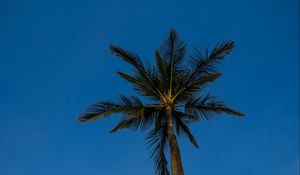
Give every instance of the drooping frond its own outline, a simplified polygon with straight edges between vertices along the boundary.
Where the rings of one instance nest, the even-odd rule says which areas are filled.
[[[194,121],[194,119],[189,116],[188,116],[182,112],[178,111],[173,111],[174,122],[177,134],[179,135],[183,135],[187,137],[193,145],[197,148],[199,148],[199,146],[196,139],[189,129],[188,124],[192,121]]]
[[[89,107],[84,114],[81,115],[79,119],[80,122],[85,122],[87,121],[105,117],[115,113],[120,113],[123,115],[128,116],[132,116],[136,117],[141,116],[144,114],[145,109],[147,106],[143,105],[143,104],[138,97],[134,96],[126,97],[121,95],[118,102],[106,101],[99,102]]]
[[[185,109],[185,113],[190,116],[198,116],[200,120],[201,119],[205,119],[209,120],[212,116],[213,114],[217,114],[226,113],[230,115],[237,116],[244,116],[244,114],[238,111],[228,108],[225,103],[216,99],[217,98],[208,94],[204,97],[200,97],[191,99],[184,105]]]
[[[149,67],[145,67],[142,61],[137,55],[124,50],[120,47],[111,45],[110,48],[112,52],[112,53],[121,58],[133,66],[136,72],[133,76],[131,76],[121,72],[118,72],[119,75],[126,80],[134,84],[134,88],[140,92],[141,94],[146,96],[151,97],[156,100],[159,100],[163,98],[161,91],[159,90],[159,86],[157,86],[156,82],[159,81],[155,71],[153,71],[153,68]]]
[[[168,143],[168,142],[167,126],[163,116],[161,114],[160,117],[156,118],[156,123],[154,127],[148,134],[146,138],[147,143],[152,150],[151,153],[151,157],[154,161],[156,174],[159,175],[170,175],[168,168],[168,164],[167,160],[165,156],[165,152],[163,152],[167,149]]]
[[[157,68],[160,74],[160,76],[163,82],[164,92],[167,93],[167,90],[169,94],[172,90],[172,87],[174,82],[180,75],[182,71],[182,65],[183,59],[185,55],[186,49],[186,44],[181,40],[179,38],[175,30],[172,30],[167,40],[162,44],[158,50],[156,50],[156,62]]]

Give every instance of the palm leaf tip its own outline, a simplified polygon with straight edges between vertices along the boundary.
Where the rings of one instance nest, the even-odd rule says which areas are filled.
[[[178,35],[175,29],[171,29],[169,37],[170,40],[175,40],[176,39]]]
[[[117,46],[111,44],[110,46],[109,44],[109,48],[112,54],[113,53],[114,54],[119,52],[121,48]]]
[[[211,109],[220,110],[218,111],[226,113],[233,116],[235,116],[241,117],[245,116],[245,114],[241,112],[227,107],[221,106],[211,106]]]
[[[88,114],[85,114],[81,115],[78,119],[78,121],[83,123],[93,119],[94,118],[98,116],[96,115]]]
[[[234,48],[235,44],[233,40],[228,40],[230,41],[226,41],[219,44],[213,49],[210,55],[210,58],[213,59],[221,59],[225,57],[226,56],[231,53]]]
[[[245,115],[246,114],[239,111],[233,110],[232,110],[230,111],[232,115],[241,116],[239,117],[244,117]]]
[[[220,114],[225,113],[233,116],[237,116],[241,117],[245,115],[245,114],[236,110],[230,108],[223,102],[216,99],[216,97],[212,96],[209,93],[208,95],[196,98],[193,98],[186,103],[185,108],[185,113],[189,115],[192,115],[199,116],[200,120],[201,118],[209,120],[214,114]]]
[[[82,123],[88,121],[84,118],[80,117],[79,116],[78,121]]]
[[[143,64],[139,57],[135,54],[125,50],[118,46],[112,45],[109,46],[109,47],[111,51],[112,54],[116,55],[116,56],[121,58],[125,61],[132,65],[133,66],[138,70],[144,70]]]

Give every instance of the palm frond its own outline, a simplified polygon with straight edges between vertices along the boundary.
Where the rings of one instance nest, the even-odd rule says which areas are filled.
[[[145,68],[143,63],[141,59],[135,54],[127,51],[118,46],[112,45],[110,45],[110,49],[113,54],[121,58],[125,61],[132,65],[137,71],[142,73],[145,72]]]
[[[162,95],[156,90],[160,88],[159,87],[155,88],[156,89],[152,88],[152,84],[149,84],[149,82],[144,80],[144,78],[136,75],[134,76],[129,75],[125,73],[118,71],[117,70],[118,75],[127,81],[133,84],[133,89],[137,91],[140,95],[149,97],[153,99],[154,100],[158,101],[162,99]],[[153,84],[157,84],[158,80],[158,77],[155,77],[155,75],[148,75],[151,76],[151,77]]]
[[[227,41],[221,43],[216,46],[210,51],[207,49],[196,49],[193,56],[192,56],[190,61],[190,65],[192,65],[192,69],[191,74],[189,80],[193,80],[196,79],[203,74],[207,74],[213,72],[213,73],[218,72],[216,69],[217,64],[234,49],[234,41]]]
[[[210,61],[211,60],[215,60],[222,59],[229,54],[230,54],[234,47],[234,41],[230,40],[231,41],[228,41],[220,43],[214,48],[209,56]]]
[[[187,99],[189,99],[198,93],[206,87],[206,85],[218,79],[221,75],[221,73],[212,73],[201,76],[197,79],[196,79],[193,81],[187,81],[188,79],[188,77],[184,78],[178,86],[177,85],[174,91],[176,92],[173,97],[174,100],[179,101],[184,101]]]
[[[189,71],[188,75],[184,77],[184,80],[179,83],[175,90],[176,92],[174,96],[178,100],[185,100],[203,89],[205,85],[218,79],[222,75],[217,70],[216,66],[223,58],[231,52],[234,46],[234,41],[228,41],[219,44],[215,47],[209,51],[209,49],[196,49],[194,55],[190,58],[191,71]]]
[[[145,67],[143,62],[142,61],[137,55],[127,51],[117,46],[111,45],[110,48],[113,54],[114,54],[130,64],[134,67],[136,72],[134,76],[130,76],[123,73],[119,73],[120,76],[130,82],[136,84],[139,88],[140,92],[142,91],[147,91],[143,94],[149,97],[154,97],[155,100],[161,99],[164,97],[163,96],[157,85],[155,83],[157,80],[156,75],[154,70],[153,72],[153,68]],[[141,84],[145,84],[142,87]]]
[[[168,168],[168,163],[165,154],[164,150],[165,151],[168,145],[168,141],[167,126],[162,117],[158,117],[157,120],[155,127],[149,132],[146,138],[147,143],[152,150],[151,153],[151,158],[154,159],[155,169],[157,175],[170,175]]]
[[[161,85],[163,90],[161,91],[165,92],[167,91],[169,84],[166,82],[169,82],[168,71],[168,63],[164,60],[160,54],[159,50],[157,50],[155,51],[156,67],[159,73],[159,77],[161,81]]]
[[[158,52],[165,63],[170,67],[171,67],[173,63],[173,67],[176,71],[176,68],[182,63],[186,50],[186,45],[179,37],[176,31],[175,30],[171,30],[170,34],[167,40],[165,40],[158,50]]]
[[[180,75],[180,74],[182,70],[181,68],[184,56],[185,56],[186,49],[186,45],[178,36],[175,30],[172,30],[168,38],[160,47],[156,52],[156,64],[160,73],[160,74],[163,79],[164,85],[163,87],[168,87],[168,89],[163,89],[165,90],[164,92],[173,90],[172,89],[173,81],[177,79],[178,75]]]
[[[135,130],[142,129],[140,130],[144,130],[152,126],[159,115],[161,109],[158,107],[147,107],[147,106],[143,108],[143,112],[141,115],[137,116],[123,116],[123,119],[109,132],[112,133],[113,133],[121,129],[128,128]],[[158,104],[157,106],[159,106]]]
[[[244,116],[244,114],[236,110],[231,109],[227,107],[225,103],[216,99],[217,98],[208,94],[207,96],[201,97],[191,99],[184,105],[186,114],[192,116],[198,116],[200,120],[201,119],[205,119],[209,120],[214,114],[219,114],[226,113],[230,115],[237,116]]]
[[[199,146],[196,139],[189,129],[188,125],[191,121],[191,117],[188,116],[182,112],[178,111],[173,111],[173,115],[175,120],[174,121],[176,129],[177,134],[180,135],[185,135],[196,148],[199,148]]]
[[[143,115],[145,106],[143,104],[138,97],[134,96],[127,97],[122,95],[121,95],[118,102],[106,101],[104,101],[96,103],[88,108],[85,113],[80,116],[79,119],[80,122],[85,122],[87,121],[105,117],[115,113],[122,113],[123,115],[130,116],[139,116]]]

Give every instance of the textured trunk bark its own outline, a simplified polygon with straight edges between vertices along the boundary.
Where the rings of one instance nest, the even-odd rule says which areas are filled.
[[[171,167],[172,175],[184,175],[184,173],[182,165],[180,152],[176,136],[174,132],[173,122],[172,115],[172,110],[171,108],[167,108],[166,110],[167,124],[167,129],[169,140],[170,149],[171,163]]]

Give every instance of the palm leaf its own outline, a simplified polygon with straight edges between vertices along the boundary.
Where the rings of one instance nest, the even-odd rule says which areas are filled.
[[[137,81],[140,82],[137,84],[144,84],[147,88],[140,86],[138,89],[142,91],[145,90],[147,95],[145,96],[150,96],[155,98],[153,99],[162,99],[163,97],[162,93],[160,91],[155,83],[153,78],[155,75],[152,68],[148,68],[144,66],[143,62],[141,60],[137,55],[127,51],[117,46],[111,45],[110,48],[113,54],[114,54],[130,64],[135,68],[136,72],[135,76],[130,76],[123,73],[119,74],[121,77],[132,83],[137,83]],[[138,80],[133,82],[133,79]]]
[[[160,73],[161,76],[164,83],[163,87],[168,87],[167,89],[163,89],[165,93],[171,93],[173,84],[173,81],[176,80],[182,71],[182,65],[183,59],[185,55],[186,49],[186,45],[178,36],[175,30],[172,30],[168,38],[160,47],[156,52],[156,64]]]
[[[184,79],[176,88],[176,92],[174,96],[178,100],[185,100],[191,97],[203,89],[203,85],[214,81],[219,78],[221,74],[217,71],[216,66],[221,60],[233,50],[234,45],[234,41],[226,41],[228,42],[223,42],[219,44],[210,51],[207,49],[196,49],[193,55],[190,60],[191,70],[188,75]]]
[[[213,48],[211,52],[210,53],[208,49],[196,49],[193,56],[191,57],[190,64],[192,68],[191,74],[189,80],[193,80],[196,79],[203,74],[218,72],[216,68],[217,64],[229,54],[233,50],[234,46],[234,41],[227,41],[219,44]]]
[[[155,159],[154,160],[155,166],[155,170],[157,175],[170,175],[168,168],[168,163],[164,152],[167,147],[168,143],[168,139],[167,128],[166,123],[162,121],[163,118],[159,117],[161,118],[157,118],[157,122],[155,126],[148,134],[146,138],[147,143],[152,150],[151,153],[151,158]]]
[[[141,73],[145,72],[145,68],[143,63],[142,61],[136,54],[126,51],[120,47],[119,46],[111,45],[110,44],[110,49],[113,54],[121,58],[125,61],[132,65],[137,71]]]
[[[207,84],[213,82],[218,79],[221,75],[220,73],[212,73],[201,76],[197,79],[196,79],[193,81],[188,81],[187,82],[188,78],[186,78],[180,82],[182,83],[178,85],[174,91],[176,92],[174,96],[173,97],[174,100],[179,101],[184,101],[187,99],[189,99],[198,93],[205,88]]]
[[[191,120],[191,118],[185,114],[179,111],[173,111],[173,115],[175,120],[174,121],[176,129],[177,134],[180,135],[185,135],[196,148],[199,148],[199,146],[196,139],[189,129],[188,125]]]
[[[140,77],[134,77],[125,73],[118,71],[117,70],[118,75],[127,81],[133,84],[133,89],[137,91],[140,95],[149,97],[153,99],[154,100],[160,100],[162,99],[160,94],[159,93],[156,89],[151,88],[152,85],[150,84],[142,78]],[[154,83],[154,85],[156,81],[159,81],[157,80],[155,81],[154,82],[155,78],[151,78],[154,80],[152,80]],[[153,77],[155,76],[150,76]]]
[[[148,128],[153,125],[154,122],[158,116],[160,111],[160,108],[154,107],[145,107],[143,108],[143,112],[141,115],[137,116],[124,116],[122,120],[109,132],[112,133],[113,133],[121,129],[128,128],[135,130],[142,129],[140,130],[144,130]]]
[[[84,114],[83,114],[79,117],[79,121],[81,122],[85,122],[87,121],[105,117],[115,113],[122,113],[123,115],[130,116],[134,116],[134,117],[143,115],[144,109],[145,107],[138,97],[134,96],[133,96],[128,97],[121,95],[118,102],[106,101],[99,102],[89,107]]]
[[[184,105],[186,114],[192,116],[198,116],[200,120],[201,119],[205,119],[209,120],[214,114],[219,114],[226,113],[233,116],[244,116],[244,114],[236,110],[231,109],[227,107],[225,103],[216,99],[216,97],[212,96],[208,94],[207,96],[201,97],[191,99]]]

